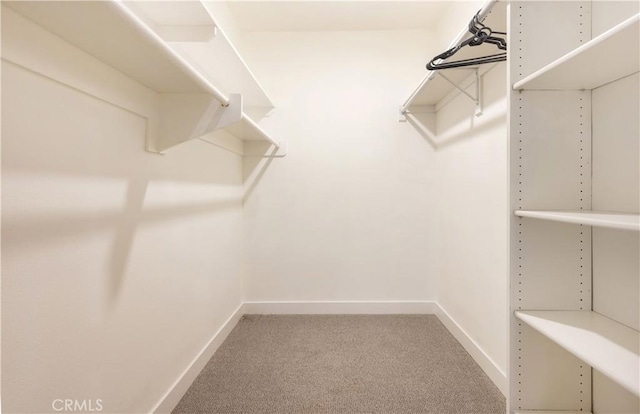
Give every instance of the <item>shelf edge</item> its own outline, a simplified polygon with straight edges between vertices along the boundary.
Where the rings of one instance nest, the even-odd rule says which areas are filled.
[[[248,73],[264,96],[271,107],[276,108],[271,98],[264,89],[261,84],[240,53],[236,47],[226,34],[223,29],[218,23],[214,16],[214,12],[210,9],[204,1],[199,0],[213,22],[218,31],[217,35],[223,37],[239,60],[246,69]]]
[[[421,81],[418,86],[404,103],[401,107],[400,112],[404,114],[416,98],[433,78],[437,75],[437,71],[428,71]],[[489,13],[499,0],[487,0],[482,6],[479,12],[481,15],[482,19]],[[450,48],[461,42],[466,36],[470,34],[466,24],[462,31],[454,39],[448,47]]]
[[[571,337],[575,343],[576,332],[587,332],[611,342],[616,342],[614,346],[607,344],[607,349],[624,348],[624,352],[617,352],[618,366],[621,360],[628,364],[627,359],[632,359],[636,367],[640,362],[640,354],[639,356],[636,342],[635,351],[631,351],[627,348],[630,337],[634,334],[640,339],[640,332],[596,312],[592,311],[554,311],[518,310],[514,312],[515,317],[577,358],[583,361],[609,378],[628,391],[640,397],[640,389],[637,377],[630,379],[627,371],[625,376],[616,371],[610,369],[610,365],[600,364],[598,358],[593,358],[593,354],[585,351],[588,347],[574,347],[571,340],[566,340]],[[573,321],[554,320],[548,316],[552,314],[559,315],[568,313],[585,315],[586,321],[576,317]],[[555,335],[553,331],[557,329],[553,324],[569,326],[574,329],[561,335]],[[606,336],[601,332],[605,330],[609,332],[615,331],[615,335]],[[551,323],[547,326],[538,322],[542,319]],[[588,329],[580,325],[586,325],[590,328],[595,325],[596,329]],[[576,318],[581,323],[574,323]],[[623,346],[615,340],[622,341]],[[629,353],[633,354],[630,358]]]
[[[513,90],[522,90],[526,89],[526,85],[543,75],[569,61],[602,42],[614,36],[631,26],[640,22],[640,14],[636,14],[626,20],[580,46],[576,48],[552,62],[513,84]]]
[[[519,217],[530,218],[574,224],[580,224],[599,227],[633,231],[640,231],[640,214],[597,211],[588,210],[580,211],[526,210],[516,210],[513,214]],[[614,216],[626,216],[638,218],[638,222],[633,223],[611,220],[611,216],[607,221],[607,215]],[[586,217],[587,214],[604,215],[600,218]],[[579,217],[582,213],[585,217]]]

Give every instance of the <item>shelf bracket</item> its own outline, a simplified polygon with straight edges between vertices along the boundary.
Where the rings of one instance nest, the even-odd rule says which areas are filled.
[[[183,142],[196,138],[238,122],[242,119],[243,107],[242,96],[238,94],[229,95],[229,105],[223,106],[212,95],[199,93],[168,93],[160,95],[159,132],[148,137],[146,146],[148,152],[160,153]]]
[[[475,96],[472,95],[459,85],[454,82],[447,77],[440,71],[437,72],[441,77],[449,83],[474,102],[476,107],[475,114],[476,118],[477,117],[481,116],[483,112],[482,103],[482,94],[481,87],[480,76],[478,68],[474,68],[475,86]]]

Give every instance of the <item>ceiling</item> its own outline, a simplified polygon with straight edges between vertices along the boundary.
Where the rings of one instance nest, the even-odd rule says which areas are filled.
[[[352,0],[310,1],[305,0],[287,1],[241,1],[227,1],[229,8],[235,19],[239,29],[243,31],[320,31],[365,30],[424,29],[434,28],[445,11],[451,5],[451,1],[374,1]]]

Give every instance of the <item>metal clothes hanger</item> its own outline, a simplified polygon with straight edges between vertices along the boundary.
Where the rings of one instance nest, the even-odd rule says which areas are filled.
[[[469,31],[473,36],[444,52],[434,57],[427,65],[427,70],[436,70],[478,65],[483,64],[505,61],[507,56],[506,52],[490,55],[466,59],[450,62],[435,62],[446,59],[452,56],[465,46],[478,46],[484,43],[490,43],[502,50],[507,50],[507,45],[506,40],[500,37],[493,36],[493,34],[506,35],[506,32],[498,32],[481,23],[479,17],[480,10],[469,23]]]

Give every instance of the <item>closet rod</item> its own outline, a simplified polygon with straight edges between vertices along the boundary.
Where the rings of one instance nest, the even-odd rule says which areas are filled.
[[[411,95],[403,105],[400,110],[401,114],[406,114],[407,110],[411,106],[413,102],[422,91],[428,82],[430,81],[438,75],[438,71],[429,71],[423,79],[416,90]],[[478,21],[482,22],[495,5],[500,0],[488,0],[479,11],[478,16]],[[469,33],[469,32],[465,25],[465,28],[451,44],[448,48],[451,48],[461,43]]]
[[[178,67],[200,85],[206,92],[210,94],[224,107],[229,106],[230,100],[219,89],[214,86],[202,75],[197,71],[176,52],[165,43],[163,39],[147,26],[139,17],[123,4],[123,0],[115,0],[114,3],[125,16],[129,18],[133,25],[141,34],[149,39],[154,44],[161,48],[174,63]],[[258,133],[264,139],[279,148],[280,144],[272,138],[260,127],[242,111],[242,119],[251,125]]]

